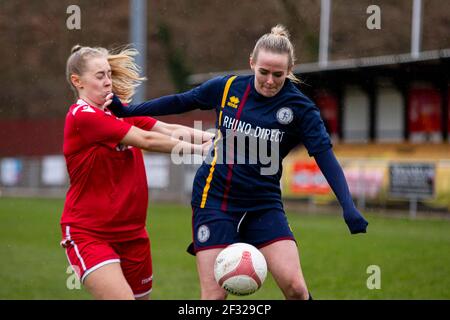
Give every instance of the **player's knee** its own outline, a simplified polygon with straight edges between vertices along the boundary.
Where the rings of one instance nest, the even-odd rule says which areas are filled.
[[[130,291],[125,291],[119,290],[117,291],[91,291],[91,292],[96,300],[135,300],[135,298],[132,292]]]
[[[95,279],[88,279],[92,281],[90,281],[86,281],[84,285],[88,292],[91,293],[96,300],[135,300],[134,294],[131,289],[127,283],[117,283],[106,285],[98,281],[93,281]]]
[[[286,299],[291,300],[307,300],[309,297],[308,289],[306,287],[302,282],[298,281],[291,281],[285,289],[284,291],[285,293]]]

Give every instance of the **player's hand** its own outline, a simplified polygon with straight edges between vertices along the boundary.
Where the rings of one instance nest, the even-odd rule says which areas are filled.
[[[212,139],[209,139],[209,140],[203,143],[202,146],[202,156],[205,157],[208,155],[210,149],[213,144]]]
[[[202,138],[202,142],[206,142],[211,141],[214,137],[215,139],[215,134],[208,132],[204,132]]]
[[[351,234],[366,233],[366,229],[368,225],[367,221],[358,210],[354,207],[349,209],[344,210],[344,219],[351,233]]]
[[[111,101],[109,104],[109,108],[108,109],[113,112],[117,117],[120,112],[121,111],[125,108],[118,96],[114,94],[112,94]]]
[[[111,93],[109,94],[105,97],[105,102],[102,107],[104,109],[108,107],[112,102],[113,96],[115,94]]]

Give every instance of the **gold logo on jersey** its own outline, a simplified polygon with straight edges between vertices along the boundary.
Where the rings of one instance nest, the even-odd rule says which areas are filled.
[[[238,108],[239,102],[240,102],[239,98],[238,98],[235,96],[231,96],[228,101],[227,106],[234,108]]]

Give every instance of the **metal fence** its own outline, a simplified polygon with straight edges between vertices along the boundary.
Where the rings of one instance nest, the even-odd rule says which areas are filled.
[[[0,191],[2,196],[13,197],[64,197],[67,191],[69,184],[69,180],[64,157],[60,155],[52,155],[41,157],[11,158],[0,158]],[[194,176],[200,164],[189,164],[177,165],[172,162],[170,155],[154,154],[145,154],[144,159],[150,195],[151,200],[162,201],[181,202],[186,203],[190,198]]]
[[[390,202],[403,203],[404,209],[411,208],[411,215],[415,215],[419,202],[450,212],[450,160],[427,161],[403,161],[408,166],[402,167],[402,162],[384,159],[350,158],[339,158],[340,162],[344,170],[350,190],[358,207],[363,210],[369,205],[376,204],[385,208]],[[0,195],[10,197],[65,197],[69,184],[69,180],[64,157],[59,154],[41,157],[15,158],[0,158]],[[183,160],[181,164],[177,164],[170,155],[144,153],[144,160],[150,197],[150,201],[159,201],[188,204],[191,196],[192,185],[195,174],[201,162],[199,158]],[[287,199],[306,199],[313,203],[323,204],[333,202],[335,198],[322,174],[315,164],[314,160],[308,159],[287,158],[284,162],[282,184],[283,196]],[[412,190],[417,190],[418,197],[411,193],[411,184],[418,184]],[[402,187],[406,193],[402,196]],[[425,193],[427,197],[420,196]],[[392,168],[397,168],[394,173]]]

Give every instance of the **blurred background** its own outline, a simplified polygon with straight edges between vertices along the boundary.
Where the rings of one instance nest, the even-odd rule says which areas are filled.
[[[140,101],[186,90],[216,75],[232,73],[249,74],[248,57],[257,39],[277,23],[284,23],[291,32],[298,63],[294,70],[304,83],[300,87],[319,107],[335,145],[335,151],[342,162],[354,196],[359,198],[360,205],[408,207],[408,193],[417,193],[419,208],[436,209],[448,212],[450,208],[449,83],[450,40],[449,33],[450,12],[437,0],[421,0],[417,29],[418,45],[413,49],[414,32],[413,23],[414,1],[326,1],[322,7],[320,0],[239,1],[134,1],[43,1],[2,1],[0,5],[0,39],[4,45],[0,53],[0,132],[4,138],[0,142],[0,190],[5,195],[64,195],[68,183],[62,153],[62,140],[65,113],[74,98],[65,80],[65,62],[74,44],[114,48],[142,39],[134,45],[143,51],[143,73],[148,79],[140,93]],[[323,202],[334,198],[318,170],[301,149],[286,160],[283,184],[284,195],[292,199],[308,199],[309,203]],[[190,195],[192,178],[196,168],[172,166],[167,156],[148,156],[149,183],[152,199],[186,202]],[[422,185],[422,190],[392,190],[390,178],[396,164],[410,162],[408,167],[413,180]],[[162,117],[161,120],[193,126],[195,120],[201,121],[204,130],[214,126],[214,112],[193,111],[185,116]],[[133,26],[141,15],[132,13],[133,6],[144,5],[141,38],[133,38]],[[322,34],[328,44],[321,51],[321,11],[323,21],[328,21]],[[76,21],[70,6],[76,4],[80,19]],[[380,9],[378,27],[376,12],[367,9],[374,4]],[[327,2],[330,10],[322,12]],[[380,29],[369,29],[371,23]]]
[[[400,284],[391,292],[375,293],[364,288],[340,292],[337,287],[355,280],[351,276],[333,283],[333,270],[323,271],[330,278],[320,278],[314,283],[323,298],[449,298],[448,263],[436,266],[437,255],[448,262],[450,202],[450,32],[450,10],[446,0],[363,0],[359,1],[341,0],[134,0],[126,1],[82,0],[58,1],[6,0],[0,2],[0,136],[0,280],[10,285],[0,289],[0,298],[86,298],[65,290],[64,255],[57,247],[58,222],[69,181],[62,152],[64,117],[74,97],[65,79],[65,63],[74,44],[116,48],[130,43],[140,50],[142,72],[148,79],[135,98],[135,102],[187,90],[215,76],[227,74],[249,74],[249,56],[258,38],[279,22],[287,27],[296,50],[295,74],[302,79],[301,90],[317,104],[333,141],[335,153],[342,165],[358,208],[369,215],[374,234],[384,245],[373,238],[363,241],[375,251],[379,261],[387,261],[398,255],[398,266],[391,266],[392,278],[405,259],[411,258],[415,263],[434,262],[418,272],[407,291]],[[340,218],[340,210],[331,191],[316,165],[300,146],[285,159],[282,186],[286,206],[298,223],[305,243],[314,243],[321,231],[325,237]],[[157,222],[162,213],[184,212],[179,233],[187,235],[173,255],[182,255],[184,243],[190,239],[190,219],[189,204],[192,180],[198,165],[173,165],[169,156],[146,153],[145,158],[150,196],[150,213]],[[34,290],[41,275],[36,265],[47,266],[28,255],[35,237],[46,238],[47,259],[53,259],[52,272],[59,275],[59,289],[48,289],[46,280],[39,281],[40,290]],[[194,126],[194,121],[202,121],[202,129],[214,127],[215,113],[206,111],[194,111],[181,116],[158,117],[164,121]],[[174,290],[170,283],[161,282],[169,291],[155,298],[197,298],[187,294],[198,287]],[[404,240],[389,238],[398,228],[418,236],[386,253],[385,248]],[[401,253],[412,252],[420,242],[424,251],[434,245],[436,256],[401,257]],[[167,239],[175,223],[155,226],[155,239]],[[316,270],[327,267],[311,254],[309,268]],[[193,268],[193,260],[185,256],[178,268]],[[24,263],[28,265],[29,277],[16,274]],[[432,287],[427,291],[414,290],[413,282]],[[167,260],[167,251],[155,248],[154,254]],[[267,292],[261,298],[280,298]],[[195,270],[191,269],[192,285],[195,286]],[[339,221],[340,232],[345,233],[343,221]],[[17,286],[29,293],[17,294]],[[307,233],[308,224],[317,235]],[[330,225],[330,230],[321,230],[323,225]],[[335,266],[342,265],[338,256]]]

